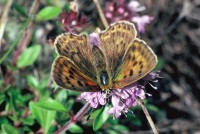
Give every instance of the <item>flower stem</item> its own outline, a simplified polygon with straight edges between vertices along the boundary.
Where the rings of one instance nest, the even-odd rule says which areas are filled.
[[[99,14],[102,22],[105,28],[107,28],[109,25],[106,19],[102,9],[98,1],[99,0],[93,0],[93,1],[95,4],[97,8]]]
[[[55,134],[61,134],[66,131],[75,123],[84,116],[85,113],[89,110],[90,106],[91,105],[87,102],[84,106],[83,108],[82,106],[82,108],[75,116],[71,118],[71,120],[67,122],[64,126],[57,131],[56,130]]]
[[[154,134],[158,134],[158,132],[152,119],[148,111],[143,102],[139,97],[137,100],[140,105],[141,106],[144,113],[152,129],[154,133]]]

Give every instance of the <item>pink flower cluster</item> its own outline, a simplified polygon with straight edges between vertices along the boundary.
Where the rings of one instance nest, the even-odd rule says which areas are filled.
[[[148,81],[152,81],[159,77],[158,73],[149,73],[147,76],[142,79],[144,82],[144,84],[142,85],[138,83],[137,82],[128,87],[121,89],[110,90],[110,92],[111,93],[107,94],[104,92],[98,91],[100,92],[85,92],[80,94],[79,99],[83,99],[88,102],[89,102],[91,107],[93,108],[97,108],[98,106],[102,106],[110,102],[107,101],[111,100],[111,105],[113,106],[109,109],[108,114],[112,114],[115,118],[121,117],[120,116],[123,112],[124,114],[128,112],[130,107],[134,107],[138,104],[136,100],[137,98],[144,99],[146,96],[146,94],[144,90],[145,86],[148,82]]]
[[[153,17],[146,15],[141,15],[138,13],[145,10],[145,7],[140,4],[137,0],[132,0],[127,4],[126,5],[126,0],[120,0],[118,1],[109,1],[106,3],[105,14],[106,17],[109,22],[110,23],[115,22],[121,20],[126,20],[131,21],[135,23],[136,23],[138,31],[141,33],[144,33],[145,31],[145,25],[150,23],[153,19]]]

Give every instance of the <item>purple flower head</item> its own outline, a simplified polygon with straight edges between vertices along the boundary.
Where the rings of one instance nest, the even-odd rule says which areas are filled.
[[[107,19],[110,23],[113,22],[115,22],[121,20],[130,20],[130,16],[131,16],[129,11],[126,5],[126,1],[124,0],[120,0],[116,2],[113,2],[109,1],[106,3],[105,14],[105,15]]]
[[[131,19],[131,21],[136,23],[138,31],[142,33],[146,32],[145,31],[145,25],[150,23],[153,19],[153,17],[146,15],[142,15],[144,16],[136,16]]]
[[[137,0],[132,0],[128,3],[127,4],[125,0],[121,0],[117,1],[110,1],[106,2],[105,15],[109,23],[115,22],[121,20],[126,20],[131,21],[135,23],[136,23],[138,31],[141,33],[144,33],[145,31],[145,25],[149,24],[153,19],[153,17],[146,15],[141,16],[139,13],[140,12],[145,10],[145,6],[141,5]]]
[[[80,95],[79,99],[83,99],[88,102],[89,102],[91,107],[93,108],[97,108],[100,105],[104,105],[110,102],[105,101],[107,100],[111,100],[111,107],[108,112],[108,114],[112,114],[114,118],[117,118],[121,116],[123,112],[125,114],[129,111],[130,107],[134,107],[138,105],[139,105],[136,100],[137,98],[144,99],[146,98],[146,94],[149,96],[150,96],[148,93],[145,93],[145,85],[150,81],[154,81],[159,77],[158,73],[154,72],[146,75],[142,80],[143,81],[144,81],[142,85],[137,82],[136,82],[129,86],[121,89],[111,89],[109,94],[105,94],[107,93],[101,91],[97,92],[85,92]]]
[[[128,4],[129,5],[127,5],[129,10],[134,13],[134,12],[137,13],[135,12],[140,12],[145,10],[145,6],[142,6],[139,2],[135,0],[131,0]]]
[[[107,104],[106,103],[106,97],[104,93],[98,92],[85,92],[81,93],[81,94],[78,99],[84,99],[88,102],[89,102],[91,107],[96,108],[100,105],[98,104],[103,105]]]
[[[126,107],[124,103],[120,100],[120,98],[114,95],[113,95],[111,100],[113,107],[109,109],[108,114],[113,114],[115,118],[116,117],[117,118],[121,115],[122,111],[127,112],[127,110],[124,110]]]

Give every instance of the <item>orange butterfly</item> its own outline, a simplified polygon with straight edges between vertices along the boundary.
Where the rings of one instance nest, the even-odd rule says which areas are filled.
[[[107,91],[111,89],[115,89],[122,88],[131,84],[135,82],[140,79],[153,70],[157,63],[157,57],[149,46],[142,40],[136,38],[137,33],[133,24],[129,22],[125,21],[120,21],[113,24],[108,28],[104,31],[97,33],[98,37],[98,45],[91,44],[89,37],[82,35],[78,35],[70,33],[66,33],[58,36],[55,42],[56,50],[59,55],[54,62],[52,68],[52,76],[54,81],[61,87],[72,90],[81,91],[91,92],[96,91]]]

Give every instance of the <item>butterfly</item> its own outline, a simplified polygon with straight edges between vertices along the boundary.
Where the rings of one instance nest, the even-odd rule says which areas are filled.
[[[119,21],[110,25],[106,30],[96,33],[98,36],[98,44],[96,45],[92,44],[89,37],[85,35],[80,35],[69,33],[62,34],[57,37],[55,41],[55,45],[56,51],[59,55],[54,61],[52,68],[52,75],[53,79],[58,86],[68,89],[78,91],[90,92],[101,91],[107,91],[116,89],[123,88],[132,84],[142,78],[151,71],[153,70],[157,63],[157,57],[152,50],[143,40],[136,38],[137,34],[134,24],[127,21]]]

